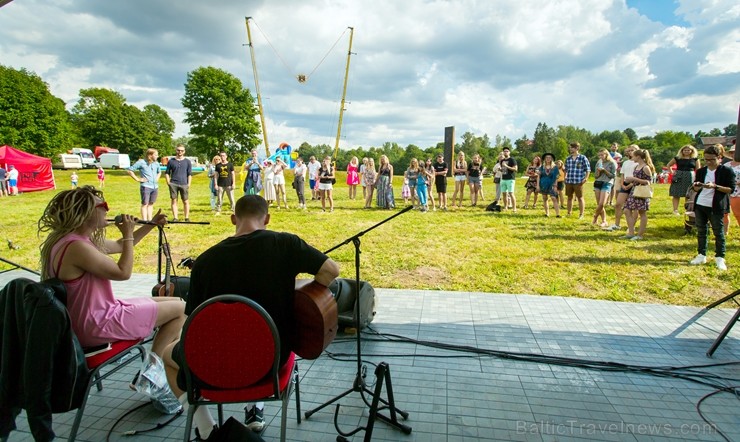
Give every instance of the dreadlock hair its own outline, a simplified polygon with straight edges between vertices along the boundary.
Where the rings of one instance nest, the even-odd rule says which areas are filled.
[[[50,277],[51,261],[51,252],[54,245],[63,237],[79,228],[88,220],[95,209],[96,203],[94,197],[103,198],[103,193],[92,186],[86,185],[75,189],[62,191],[51,199],[38,222],[38,238],[43,231],[49,233],[42,243],[40,254],[41,279],[46,279]],[[103,250],[105,235],[105,229],[96,229],[91,239],[98,249]]]

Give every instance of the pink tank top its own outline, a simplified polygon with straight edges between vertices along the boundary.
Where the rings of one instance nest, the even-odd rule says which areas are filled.
[[[110,280],[98,277],[90,273],[86,272],[76,279],[64,281],[67,292],[67,307],[72,323],[72,327],[80,342],[83,347],[98,345],[122,339],[137,339],[146,337],[151,333],[156,316],[156,306],[152,305],[147,312],[138,311],[140,317],[132,321],[137,305],[155,303],[150,299],[136,299],[131,302],[119,300],[114,297]],[[50,267],[55,260],[56,256],[61,253],[59,264],[63,258],[69,244],[75,241],[82,241],[93,244],[90,238],[72,233],[65,236],[52,247]],[[61,263],[54,268],[48,270],[50,275],[57,276]]]

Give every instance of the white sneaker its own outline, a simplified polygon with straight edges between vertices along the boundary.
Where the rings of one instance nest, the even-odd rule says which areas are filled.
[[[715,260],[716,265],[718,270],[722,271],[726,271],[727,269],[726,262],[725,264],[725,259],[721,257],[716,257]]]
[[[694,259],[689,262],[690,265],[698,265],[706,263],[706,256],[701,254],[698,254]]]
[[[608,230],[612,231],[616,231],[621,229],[621,227],[617,225],[613,224],[614,225],[609,226]]]

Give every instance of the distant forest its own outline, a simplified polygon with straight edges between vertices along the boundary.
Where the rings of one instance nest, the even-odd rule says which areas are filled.
[[[162,156],[173,153],[175,144],[184,144],[188,149],[188,154],[206,162],[220,150],[226,150],[237,165],[247,158],[251,149],[260,146],[261,136],[257,107],[249,89],[243,87],[238,78],[218,68],[200,67],[188,73],[182,103],[187,112],[185,120],[190,126],[190,135],[173,139],[175,122],[161,106],[150,104],[141,109],[128,103],[122,94],[112,89],[92,88],[79,90],[79,98],[71,110],[67,110],[63,100],[51,94],[47,85],[38,75],[25,69],[16,69],[0,65],[0,145],[9,145],[37,155],[48,157],[79,147],[108,146],[129,154],[134,159],[139,158],[147,148],[157,148]],[[519,163],[521,172],[537,156],[549,151],[561,160],[568,155],[567,145],[572,142],[580,142],[582,153],[594,162],[599,149],[608,147],[615,142],[622,146],[636,144],[650,152],[656,167],[664,165],[686,144],[700,146],[700,137],[737,135],[737,123],[731,123],[722,129],[699,130],[696,134],[666,130],[650,136],[639,137],[632,128],[595,133],[575,126],[550,126],[540,121],[531,138],[525,134],[513,141],[507,137],[498,135],[491,139],[487,134],[477,135],[468,131],[456,137],[455,151],[465,153],[468,158],[476,153],[481,155],[487,168],[491,168],[502,148],[509,147]],[[421,147],[411,144],[405,146],[389,141],[380,146],[360,146],[350,149],[340,149],[334,159],[340,170],[344,170],[352,157],[372,157],[377,159],[385,154],[397,170],[406,170],[412,158],[425,159],[443,151],[443,141],[434,146]],[[304,158],[334,156],[334,147],[325,144],[313,145],[292,143],[294,151]],[[260,156],[264,155],[264,147],[260,147]]]

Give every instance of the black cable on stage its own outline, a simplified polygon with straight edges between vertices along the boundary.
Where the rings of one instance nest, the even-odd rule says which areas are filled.
[[[731,441],[715,424],[705,417],[700,408],[702,402],[708,398],[722,392],[732,393],[740,400],[740,386],[723,385],[723,382],[737,382],[738,379],[722,376],[702,370],[703,369],[740,365],[740,361],[723,362],[682,366],[646,366],[606,361],[589,360],[532,353],[509,352],[487,349],[471,346],[448,344],[440,342],[414,339],[399,335],[387,333],[381,333],[368,326],[364,340],[376,342],[393,342],[417,345],[445,350],[473,354],[457,355],[415,354],[414,357],[441,358],[470,358],[493,357],[518,361],[539,363],[610,372],[636,373],[684,380],[716,389],[703,397],[696,403],[696,409],[701,419],[709,425],[726,441]],[[357,355],[353,353],[342,353],[325,350],[326,355],[333,360],[348,362],[355,362],[349,357]],[[365,356],[384,357],[408,357],[408,355],[391,353],[366,353]],[[374,335],[378,338],[368,338],[367,334]]]
[[[142,430],[129,430],[121,434],[124,436],[130,436],[147,433],[153,431],[163,428],[171,423],[176,419],[182,415],[184,408],[182,407],[170,418],[164,422],[158,423],[153,427]],[[110,442],[110,438],[116,426],[126,417],[150,404],[152,402],[146,402],[139,405],[128,411],[119,417],[109,430],[106,436],[106,442]]]
[[[696,410],[703,421],[710,425],[712,429],[726,441],[731,442],[731,440],[719,429],[717,425],[704,416],[700,408],[703,401],[717,394],[724,392],[729,392],[734,393],[737,398],[740,399],[738,396],[738,389],[740,386],[733,386],[723,389],[718,389],[705,395],[701,398],[699,400],[696,405]]]

